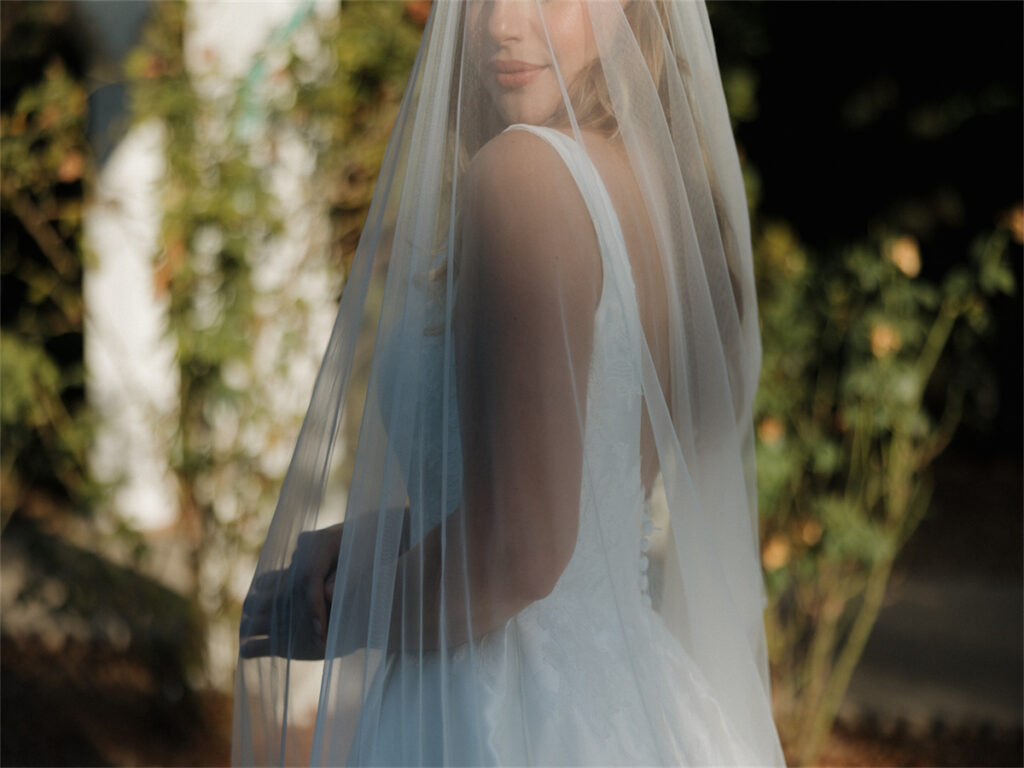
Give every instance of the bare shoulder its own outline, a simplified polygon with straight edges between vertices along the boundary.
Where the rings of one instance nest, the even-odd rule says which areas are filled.
[[[464,176],[463,199],[463,241],[467,258],[477,262],[495,278],[507,278],[510,272],[527,272],[539,281],[552,279],[555,272],[573,274],[579,288],[592,294],[596,305],[601,277],[601,261],[593,222],[582,196],[569,170],[556,150],[544,139],[528,131],[514,130],[502,133],[490,140],[474,157]]]
[[[466,182],[469,190],[484,193],[494,189],[504,196],[530,193],[542,195],[564,194],[574,183],[570,173],[557,152],[546,140],[528,131],[522,130],[509,130],[495,136],[476,153],[466,172]]]

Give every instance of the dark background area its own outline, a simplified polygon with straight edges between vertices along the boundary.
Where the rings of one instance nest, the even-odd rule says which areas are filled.
[[[864,237],[884,224],[901,228],[920,242],[924,278],[936,279],[964,258],[974,234],[995,225],[1002,212],[1021,199],[1024,138],[1022,30],[1024,26],[1024,4],[1017,2],[788,2],[711,4],[719,56],[725,69],[730,61],[744,61],[757,73],[757,119],[739,126],[736,137],[762,178],[761,214],[789,221],[812,250],[826,259],[844,244]],[[1022,304],[1019,296],[995,301],[998,332],[987,340],[988,360],[998,380],[998,403],[984,404],[982,413],[967,414],[952,451],[1021,457],[1024,392],[1022,388]],[[1019,287],[1022,274],[1021,245],[1016,243],[1013,264]]]

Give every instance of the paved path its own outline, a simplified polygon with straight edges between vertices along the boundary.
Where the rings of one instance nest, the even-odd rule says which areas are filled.
[[[1021,728],[1024,721],[1024,590],[1020,581],[911,575],[893,578],[886,601],[859,666],[854,675],[840,717],[855,723],[869,716],[881,722],[904,720],[911,730],[925,732],[936,723],[951,728],[968,727]]]

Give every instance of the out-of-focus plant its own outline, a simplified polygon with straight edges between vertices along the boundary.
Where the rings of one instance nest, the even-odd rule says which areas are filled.
[[[134,676],[114,684],[149,690],[153,713],[159,716],[184,703],[191,714],[197,709],[182,686],[202,655],[195,609],[172,591],[105,556],[106,544],[115,544],[118,554],[142,552],[141,541],[129,527],[99,513],[107,487],[95,481],[88,467],[95,417],[85,397],[83,337],[87,312],[82,295],[83,267],[89,258],[83,245],[83,204],[89,199],[96,173],[86,131],[89,115],[80,55],[64,46],[75,18],[67,2],[37,2],[5,5],[2,48],[4,102],[0,114],[0,244],[2,287],[0,342],[0,501],[4,542],[4,685],[10,685],[12,701],[32,698],[47,687],[19,669],[26,656],[7,642],[53,654],[57,671],[101,657],[108,648],[128,664],[143,663]],[[13,740],[13,754],[24,757],[18,746],[47,738],[53,721],[66,728],[78,715],[59,712],[51,723],[37,723],[13,706],[8,716],[22,738]],[[72,691],[92,674],[85,668],[66,682]]]
[[[345,0],[338,16],[323,20],[315,28],[326,57],[313,59],[292,47],[284,70],[295,85],[295,107],[271,119],[288,121],[318,153],[317,182],[330,206],[335,256],[348,265],[355,250],[387,144],[409,76],[430,6],[430,1],[382,2],[371,0]]]
[[[976,197],[961,199],[959,190],[976,190],[967,173],[945,157],[975,157],[968,149],[982,135],[1001,142],[1000,126],[1017,126],[1014,77],[989,65],[972,70],[974,96],[949,83],[932,89],[929,68],[909,68],[900,50],[876,68],[838,67],[831,92],[799,113],[784,99],[761,110],[762,89],[780,99],[790,64],[788,32],[794,25],[772,25],[760,4],[709,4],[726,95],[742,161],[747,160],[743,139],[750,139],[753,159],[742,166],[752,217],[764,356],[760,388],[755,406],[762,556],[770,602],[765,613],[777,722],[789,760],[813,765],[829,733],[880,608],[896,557],[929,508],[930,465],[951,439],[961,417],[991,414],[993,374],[979,342],[995,318],[993,295],[1015,290],[1007,253],[1021,244],[1024,212],[1019,202],[1001,217],[997,227],[976,238],[951,271],[948,252],[928,256],[938,231],[949,228],[955,239],[991,226],[974,222],[992,204]],[[870,173],[850,178],[854,199],[846,211],[832,211],[838,231],[851,231],[866,221],[891,223],[855,245],[813,253],[801,243],[800,228],[820,221],[821,207],[806,206],[787,214],[786,191],[812,189],[800,180],[815,176],[795,161],[795,180],[783,176],[791,125],[812,119],[823,146],[853,146],[868,154],[903,151],[944,171],[911,184]],[[795,217],[800,226],[761,215],[768,190],[776,216]],[[832,97],[844,104],[840,125],[828,125]],[[764,184],[758,170],[757,151],[775,153],[764,163]],[[878,189],[875,198],[859,195],[864,188]],[[908,165],[887,163],[907,174]]]
[[[814,763],[830,730],[880,608],[895,557],[927,511],[930,497],[928,467],[951,440],[970,388],[972,341],[990,325],[989,297],[1014,291],[1014,278],[1008,263],[1010,229],[1000,227],[976,239],[966,260],[937,284],[922,278],[922,252],[912,236],[882,236],[874,244],[852,247],[836,259],[818,259],[809,255],[786,224],[765,223],[756,237],[757,268],[765,362],[756,407],[757,451],[764,565],[770,598],[766,619],[775,683],[777,719],[783,741],[802,764]]]
[[[3,324],[0,336],[0,505],[4,528],[16,513],[54,520],[65,511],[85,513],[96,490],[88,474],[86,456],[90,437],[89,416],[83,395],[82,329],[82,204],[87,182],[93,171],[84,130],[87,118],[85,90],[60,57],[54,54],[42,68],[42,77],[22,83],[0,116],[2,238]],[[15,16],[4,42],[5,77],[33,78],[32,61],[40,56],[30,45],[60,24],[67,9],[56,3],[8,9]]]
[[[158,121],[164,129],[163,223],[155,266],[157,287],[168,303],[168,330],[176,345],[179,391],[176,439],[171,462],[178,483],[181,527],[190,540],[193,595],[206,616],[235,626],[238,607],[232,589],[243,561],[259,544],[285,465],[268,459],[292,443],[300,425],[276,408],[275,387],[303,347],[312,312],[305,298],[291,290],[291,283],[325,280],[339,293],[345,267],[356,244],[401,94],[415,55],[423,23],[406,3],[343,3],[340,17],[321,16],[300,5],[284,33],[274,33],[246,76],[229,88],[229,98],[211,96],[186,65],[184,46],[189,16],[184,3],[157,3],[142,43],[127,60],[135,121]],[[310,242],[307,258],[293,265],[289,285],[259,277],[260,269],[289,235],[285,202],[274,194],[274,176],[282,164],[279,152],[294,152],[296,142],[313,155],[302,193],[325,203],[323,212],[330,225],[330,242]]]
[[[215,612],[224,598],[224,578],[208,578],[207,567],[210,551],[230,551],[234,535],[247,523],[244,511],[270,482],[260,471],[256,445],[248,449],[238,434],[229,433],[217,443],[214,432],[224,429],[225,414],[258,419],[247,385],[258,318],[254,308],[256,292],[252,282],[252,253],[281,227],[263,177],[250,161],[246,145],[230,133],[217,134],[218,121],[231,123],[224,106],[203,99],[197,92],[184,65],[183,44],[187,9],[183,3],[157,3],[140,47],[126,61],[126,70],[133,83],[133,107],[136,120],[160,120],[164,133],[165,172],[162,187],[162,232],[154,269],[157,295],[168,303],[168,331],[176,343],[179,380],[177,427],[170,462],[178,481],[179,525],[189,542],[193,597],[210,612]],[[239,514],[224,514],[213,501],[228,483],[236,488]]]

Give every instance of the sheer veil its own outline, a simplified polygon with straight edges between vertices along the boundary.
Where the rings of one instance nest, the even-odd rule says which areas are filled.
[[[601,655],[559,639],[557,627],[545,625],[546,643],[532,644],[530,612],[581,584],[595,621],[594,648],[626,648],[590,676],[612,675],[641,702],[636,721],[662,764],[684,764],[692,751],[676,722],[680,680],[668,672],[669,656],[690,659],[727,732],[741,745],[736,763],[783,763],[772,716],[763,624],[751,407],[760,367],[760,344],[746,199],[704,2],[694,0],[434,0],[316,385],[244,609],[236,683],[233,760],[240,764],[373,763],[380,738],[411,744],[415,762],[543,762],[544,716],[529,709],[530,686],[567,691],[568,667]],[[615,210],[613,218],[593,213],[563,159],[575,152],[587,160]],[[604,358],[609,317],[623,318],[621,356]],[[357,443],[341,445],[339,427],[345,414],[361,414]],[[603,242],[619,237],[629,255],[620,273],[606,257]],[[394,722],[391,694],[407,704]]]

